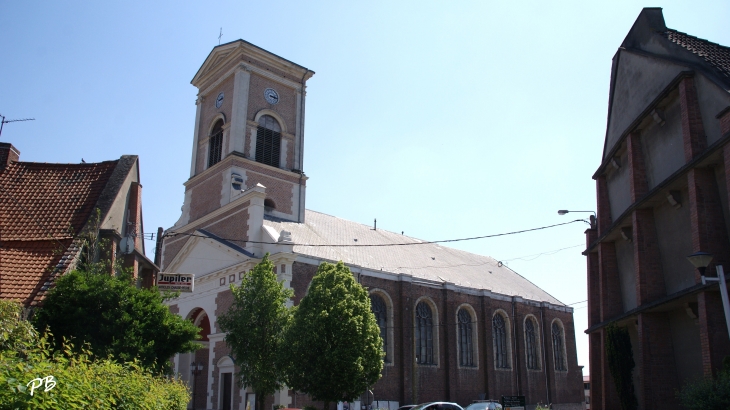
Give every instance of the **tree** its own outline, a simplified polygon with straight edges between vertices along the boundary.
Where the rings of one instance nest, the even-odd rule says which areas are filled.
[[[337,265],[322,263],[313,279],[308,293],[294,311],[293,322],[287,331],[285,357],[287,365],[287,384],[293,389],[307,393],[316,400],[324,402],[324,409],[328,410],[330,402],[351,402],[379,379],[383,366],[383,353],[379,327],[371,310],[368,292],[355,281],[349,269],[340,261]]]
[[[72,340],[77,348],[87,343],[91,352],[98,357],[105,358],[109,356],[121,363],[137,360],[143,366],[159,372],[169,371],[169,358],[177,353],[197,350],[201,346],[193,341],[198,337],[198,328],[188,321],[170,312],[157,288],[139,289],[135,286],[131,275],[125,273],[119,276],[81,271],[74,271],[57,279],[55,287],[48,294],[41,309],[35,315],[34,324],[39,331],[45,332],[47,328],[51,331],[56,349],[62,349],[64,338]]]
[[[263,409],[265,397],[274,393],[281,388],[284,380],[284,373],[278,360],[283,340],[284,331],[290,322],[291,314],[285,303],[293,296],[293,290],[284,288],[282,281],[278,281],[276,275],[273,271],[274,266],[266,254],[261,262],[245,275],[239,287],[231,285],[234,299],[231,308],[217,319],[221,329],[227,333],[225,340],[232,351],[236,364],[241,368],[237,375],[239,385],[251,387],[256,394],[257,408]]]

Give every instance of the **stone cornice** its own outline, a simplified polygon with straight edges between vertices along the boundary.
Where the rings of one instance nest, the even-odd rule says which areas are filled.
[[[247,169],[251,172],[259,172],[254,167],[260,167],[264,169],[273,171],[286,177],[298,179],[300,176],[305,181],[309,179],[306,175],[301,175],[292,171],[275,167],[254,161],[243,156],[241,153],[233,152],[211,167],[192,177],[183,183],[186,189],[197,184],[199,182],[213,176],[216,172],[220,172],[220,168],[224,168],[228,166],[232,166],[231,162],[240,161],[244,163],[254,165]],[[282,178],[282,180],[291,183],[298,183],[296,182]]]

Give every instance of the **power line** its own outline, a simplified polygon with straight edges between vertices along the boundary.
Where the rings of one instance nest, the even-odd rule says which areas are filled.
[[[314,244],[292,243],[287,243],[287,245],[314,247],[383,247],[420,245],[466,241],[512,235],[529,232],[547,229],[577,222],[586,222],[582,219],[577,219],[571,221],[545,226],[503,233],[464,238],[417,242],[385,244]],[[229,238],[218,238],[220,239],[232,242],[238,242],[256,244],[281,245],[277,242],[253,241]],[[173,237],[179,235],[184,235],[194,237],[209,238],[208,236],[199,234],[193,232],[189,233],[171,231],[165,235]]]
[[[578,247],[586,245],[582,243],[579,244],[550,251],[519,257],[508,259],[504,259],[501,261],[506,262],[516,260],[532,261],[532,260],[536,259],[541,256],[546,255],[551,255],[561,251]],[[533,257],[535,258],[529,259],[525,259]]]

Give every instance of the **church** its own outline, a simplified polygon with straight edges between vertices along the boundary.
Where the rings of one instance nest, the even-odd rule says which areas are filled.
[[[255,409],[254,392],[236,384],[236,366],[216,319],[233,303],[229,284],[235,284],[269,252],[280,280],[294,291],[293,305],[299,303],[320,263],[343,261],[368,291],[384,343],[385,363],[382,377],[372,388],[375,408],[394,410],[402,405],[447,400],[465,406],[474,400],[523,395],[529,408],[551,402],[555,409],[583,409],[582,368],[577,362],[573,310],[493,258],[472,254],[310,210],[305,207],[307,177],[303,167],[306,84],[315,72],[240,39],[214,48],[191,81],[198,93],[189,178],[186,182],[181,218],[159,238],[156,261],[164,273],[194,274],[194,287],[168,303],[172,311],[194,322],[201,330],[203,350],[174,356],[174,369],[193,390],[192,409]],[[266,410],[275,405],[300,408],[306,405],[322,406],[300,392],[283,390],[266,399]],[[358,408],[358,402],[349,404],[349,408]]]

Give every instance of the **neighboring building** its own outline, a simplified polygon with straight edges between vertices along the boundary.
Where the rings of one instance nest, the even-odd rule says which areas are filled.
[[[666,27],[661,8],[646,8],[640,14],[613,59],[606,135],[601,165],[593,176],[597,183],[598,226],[587,233],[590,359],[591,403],[592,409],[616,409],[620,407],[608,366],[604,344],[607,324],[629,328],[635,364],[633,380],[640,409],[679,409],[675,392],[688,381],[713,375],[720,369],[722,360],[730,354],[730,344],[717,283],[703,285],[698,272],[685,258],[701,250],[715,256],[706,273],[714,277],[716,263],[730,269],[729,213],[730,172],[730,49]]]
[[[205,363],[202,374],[195,378],[196,408],[219,409],[242,409],[255,403],[250,390],[235,388],[235,366],[216,319],[230,307],[233,299],[228,285],[239,283],[244,273],[257,264],[266,252],[270,253],[280,279],[295,292],[293,303],[300,303],[320,262],[344,261],[369,292],[385,343],[386,356],[382,379],[372,388],[378,407],[396,408],[401,404],[446,400],[467,404],[478,398],[498,398],[503,395],[525,395],[529,404],[554,402],[554,408],[582,409],[581,370],[577,363],[573,310],[494,259],[433,244],[381,247],[337,246],[345,245],[419,243],[423,241],[305,209],[306,176],[302,173],[305,87],[314,72],[241,40],[215,47],[191,82],[199,89],[190,178],[185,184],[185,199],[180,220],[164,233],[160,262],[164,272],[195,273],[195,290],[170,301],[171,310],[201,326],[205,348],[191,354],[179,354],[174,359],[176,371],[186,380],[191,380],[190,362]],[[301,407],[311,403],[308,397],[289,391],[282,391],[267,399],[266,410],[273,404]]]
[[[154,282],[158,268],[144,256],[141,198],[142,187],[139,183],[138,156],[122,156],[119,160],[97,163],[63,164],[19,162],[20,152],[10,143],[0,143],[0,298],[20,301],[26,308],[39,305],[57,277],[74,269],[82,253],[80,237],[83,233],[98,230],[100,239],[108,243],[105,253],[108,258],[123,258],[122,265],[131,269],[142,285],[151,286]],[[118,251],[120,241],[127,236],[132,236],[127,242],[132,243],[124,255]]]
[[[585,399],[585,409],[588,410],[590,409],[590,376],[583,376],[583,380]]]

